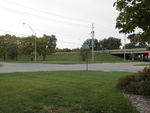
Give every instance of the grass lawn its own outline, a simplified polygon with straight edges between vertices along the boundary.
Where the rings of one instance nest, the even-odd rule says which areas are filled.
[[[80,64],[87,63],[82,61],[81,60],[79,53],[71,53],[69,54],[65,53],[63,54],[57,54],[47,55],[47,56],[45,61],[42,61],[42,57],[41,56],[37,58],[37,63],[43,63],[58,64]],[[96,53],[95,56],[95,61],[94,63],[111,62],[123,62],[123,59],[117,57],[104,53]],[[26,56],[19,56],[18,59],[17,63],[18,62],[31,62],[30,57]],[[7,60],[7,62],[17,62],[14,60]],[[92,63],[90,58],[89,61],[91,63]],[[0,59],[2,62],[3,60],[4,59]]]
[[[135,64],[137,65],[133,65],[136,66],[150,66],[150,64]]]
[[[124,97],[116,88],[117,79],[122,76],[127,75],[132,73],[122,72],[109,72],[91,71],[85,72],[87,71],[61,71],[59,72],[38,72],[18,73],[0,74],[0,113],[138,113],[135,108],[134,109],[128,100],[124,98]]]

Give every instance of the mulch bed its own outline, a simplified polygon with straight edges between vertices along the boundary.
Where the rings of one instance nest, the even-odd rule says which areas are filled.
[[[129,100],[133,105],[134,106],[135,106],[140,113],[150,113],[150,97],[149,97],[138,95],[124,94],[125,97],[129,99]]]

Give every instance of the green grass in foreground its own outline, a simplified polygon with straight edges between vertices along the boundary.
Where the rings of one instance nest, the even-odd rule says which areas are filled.
[[[18,73],[4,74],[0,74],[0,113],[139,113],[132,106],[129,102],[116,88],[117,79],[122,76],[126,75],[131,73],[121,72],[109,72],[91,71],[87,72],[83,71],[61,71],[59,72],[40,72]]]
[[[71,53],[69,54],[65,53],[63,54],[57,54],[47,55],[46,60],[44,61],[42,61],[42,57],[41,56],[37,58],[37,63],[44,63],[59,64],[80,64],[87,63],[82,61],[81,60],[79,53]],[[94,63],[112,62],[123,62],[123,59],[117,57],[104,53],[96,53],[95,56],[95,61]],[[30,57],[26,56],[19,56],[18,59],[17,63],[18,62],[31,62]],[[7,62],[17,62],[14,60],[7,60]],[[89,61],[91,63],[92,63],[90,58]],[[3,61],[2,58],[1,61]]]
[[[150,66],[150,64],[135,64],[137,65],[133,65],[136,66]]]

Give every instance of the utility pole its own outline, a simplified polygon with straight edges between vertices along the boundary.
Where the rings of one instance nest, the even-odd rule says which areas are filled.
[[[126,60],[126,46],[125,48],[126,44],[126,33],[124,36],[124,63]]]
[[[92,38],[92,62],[94,62],[94,24],[92,24],[92,30],[91,34]]]
[[[37,49],[36,38],[36,33],[34,29],[28,24],[27,23],[23,23],[23,25],[27,25],[31,31],[32,31],[35,36],[35,41],[34,54],[34,58],[35,56],[34,60],[36,63],[37,59],[36,57],[37,53]]]

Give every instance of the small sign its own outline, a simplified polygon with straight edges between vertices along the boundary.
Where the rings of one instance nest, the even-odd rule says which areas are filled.
[[[88,49],[90,48],[88,44],[85,44],[84,43],[83,48]]]

